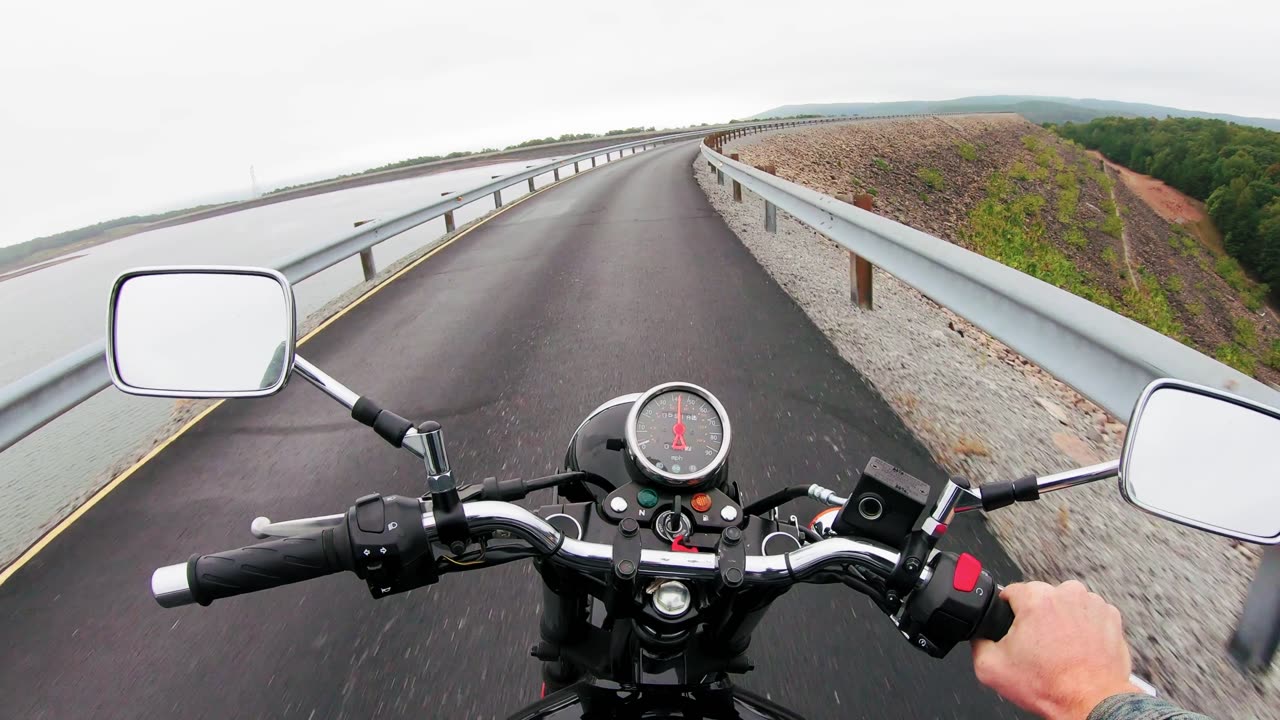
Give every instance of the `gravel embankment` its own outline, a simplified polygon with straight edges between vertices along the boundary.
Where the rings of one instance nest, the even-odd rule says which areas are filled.
[[[1006,347],[886,273],[875,270],[875,311],[859,312],[849,303],[848,252],[779,211],[777,235],[763,231],[763,202],[748,191],[737,204],[699,156],[691,168],[716,208],[765,269],[784,287],[845,358],[879,390],[945,468],[982,481],[1047,473],[1118,456],[1125,428],[1115,419]],[[1223,652],[1259,557],[1256,549],[1155,519],[1125,504],[1112,482],[1047,496],[1038,503],[1020,504],[985,517],[1027,577],[1055,582],[1077,577],[1122,609],[1135,655],[1135,669],[1173,700],[1216,717],[1280,718],[1280,674],[1247,680],[1231,665]],[[919,137],[920,121],[889,120],[858,123],[907,137]],[[768,135],[740,140],[731,152]],[[954,126],[963,126],[964,118],[946,118]],[[821,184],[788,177],[813,187]],[[977,516],[960,522],[981,522]]]

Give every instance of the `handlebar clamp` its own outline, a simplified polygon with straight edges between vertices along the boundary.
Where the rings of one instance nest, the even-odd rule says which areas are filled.
[[[430,541],[422,523],[423,506],[420,500],[392,495],[384,497],[374,494],[359,498],[348,511],[346,520],[352,548],[356,575],[366,581],[372,597],[376,599],[435,583],[439,578]]]

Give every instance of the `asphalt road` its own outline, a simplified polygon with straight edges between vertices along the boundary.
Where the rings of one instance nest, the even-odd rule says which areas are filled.
[[[305,356],[352,387],[409,417],[443,422],[455,471],[464,478],[531,477],[555,470],[574,426],[602,400],[676,378],[699,383],[719,395],[735,423],[733,475],[751,497],[790,483],[817,481],[841,489],[873,453],[935,483],[943,474],[885,404],[760,267],[715,214],[690,175],[694,144],[655,150],[591,172],[522,203],[448,247],[338,320],[300,349]],[[9,718],[300,718],[501,717],[538,696],[538,666],[526,653],[536,636],[540,588],[532,569],[520,563],[446,579],[434,587],[376,602],[360,582],[348,574],[215,603],[209,608],[160,609],[148,594],[152,568],[202,553],[250,544],[249,523],[257,514],[279,519],[340,512],[362,494],[422,491],[421,465],[350,420],[342,408],[299,379],[278,397],[224,404],[111,493],[0,588],[0,715]],[[866,599],[843,587],[800,586],[778,601],[757,634],[750,653],[758,668],[740,682],[813,718],[1013,717],[1012,708],[976,684],[963,646],[941,663],[911,649]],[[949,547],[975,553],[1004,580],[1012,579],[1012,564],[976,518],[960,521],[949,535]]]

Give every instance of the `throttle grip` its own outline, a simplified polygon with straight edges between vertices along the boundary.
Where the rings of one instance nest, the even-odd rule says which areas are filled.
[[[187,563],[159,568],[152,576],[152,591],[158,603],[165,607],[173,607],[193,603],[207,606],[214,600],[312,579],[354,568],[346,524],[309,535],[276,539],[243,548],[207,555],[193,555]]]
[[[994,589],[994,593],[983,616],[974,631],[974,639],[980,638],[995,641],[999,641],[1006,635],[1012,624],[1015,616],[1009,603],[1000,596],[1003,586],[997,585]]]

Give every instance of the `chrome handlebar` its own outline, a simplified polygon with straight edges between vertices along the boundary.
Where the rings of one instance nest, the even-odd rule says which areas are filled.
[[[504,531],[527,542],[552,562],[580,572],[593,573],[610,571],[612,559],[612,545],[576,540],[565,536],[549,523],[523,507],[502,501],[475,501],[463,505],[471,531],[477,533]],[[822,570],[841,565],[851,564],[883,576],[888,575],[898,563],[899,553],[875,544],[847,538],[831,538],[799,548],[785,555],[746,556],[744,566],[744,583],[769,584],[799,582]],[[642,549],[638,572],[641,576],[703,580],[715,580],[718,576],[718,556],[714,553],[686,553]],[[430,538],[436,538],[436,524],[434,514],[423,514],[423,526]]]

